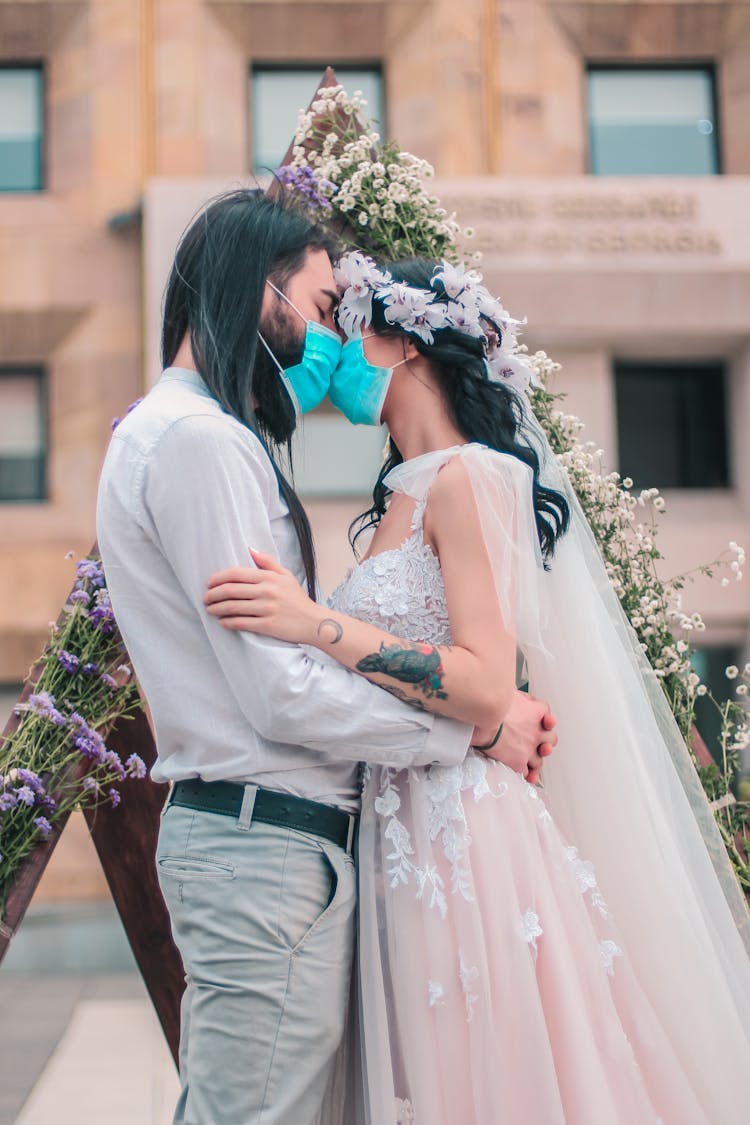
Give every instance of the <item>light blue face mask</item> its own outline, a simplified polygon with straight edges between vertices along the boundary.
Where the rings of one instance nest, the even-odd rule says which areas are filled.
[[[290,305],[306,324],[303,354],[299,363],[286,369],[280,363],[262,334],[258,333],[260,340],[279,372],[280,377],[289,394],[298,415],[303,415],[317,407],[329,391],[332,376],[341,356],[342,342],[337,333],[318,323],[307,320],[293,302],[269,281],[269,286]]]
[[[386,396],[395,368],[409,361],[403,360],[389,368],[376,366],[368,361],[363,351],[363,340],[372,336],[352,338],[343,345],[338,364],[332,375],[329,394],[333,405],[339,410],[354,424],[379,426]]]

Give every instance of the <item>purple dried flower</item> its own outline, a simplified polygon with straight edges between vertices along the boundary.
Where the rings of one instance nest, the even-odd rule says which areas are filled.
[[[39,816],[34,819],[33,823],[38,829],[44,837],[48,836],[52,830],[52,827],[49,821],[44,816]]]
[[[0,812],[12,809],[17,803],[17,798],[15,794],[10,792],[7,792],[0,794]]]
[[[109,796],[113,807],[117,807],[121,802],[121,795],[115,788],[111,788],[107,791]]]
[[[133,753],[126,759],[126,766],[128,774],[134,778],[141,779],[145,777],[147,770],[144,762],[139,755]]]
[[[104,762],[106,751],[104,741],[98,733],[90,727],[83,717],[74,712],[70,717],[70,724],[74,727],[73,743],[76,748],[83,756],[92,761]]]
[[[86,790],[93,791],[98,793],[100,789],[100,784],[93,776],[87,776],[83,779],[82,788]]]
[[[58,661],[67,673],[71,674],[75,674],[79,668],[80,662],[79,658],[75,655],[65,650],[61,650],[58,654]]]
[[[28,806],[32,806],[35,801],[35,793],[28,785],[24,785],[15,789],[15,792],[19,803],[22,803]]]
[[[47,719],[57,726],[65,725],[67,719],[57,710],[55,698],[49,692],[40,692],[29,696],[28,702],[29,710],[42,718]]]
[[[84,582],[89,582],[93,587],[98,588],[105,586],[105,580],[101,565],[97,560],[90,558],[81,559],[77,564],[77,577],[75,585],[75,589],[83,589]]]
[[[112,750],[106,750],[102,760],[104,764],[109,766],[109,768],[115,772],[122,781],[126,776],[126,771],[118,754]]]
[[[81,670],[84,675],[89,676],[97,675],[99,670],[97,664],[92,662],[88,662],[82,666]]]
[[[55,812],[57,808],[56,801],[48,795],[45,795],[41,800],[40,804],[44,811],[51,814]]]
[[[35,794],[39,795],[43,795],[44,791],[44,785],[39,776],[34,771],[20,767],[17,772],[17,778],[32,789]]]
[[[83,589],[74,589],[70,595],[68,601],[73,604],[77,604],[88,605],[90,601],[90,594]]]
[[[126,411],[126,415],[131,413],[143,400],[143,396],[141,396],[128,406]],[[112,419],[111,427],[112,433],[122,421],[122,417],[116,417]]]
[[[332,182],[324,179],[318,180],[312,168],[308,165],[303,165],[298,167],[284,166],[277,169],[276,176],[279,181],[292,189],[303,197],[310,206],[329,212],[333,208],[330,201],[323,193],[324,189],[334,190],[335,186]]]
[[[118,686],[117,681],[110,675],[105,673],[100,676],[101,683],[108,687],[112,690],[118,690]]]
[[[95,600],[95,606],[88,612],[88,617],[93,626],[106,635],[111,634],[115,629],[115,620],[110,598],[106,589],[100,589],[96,591]]]

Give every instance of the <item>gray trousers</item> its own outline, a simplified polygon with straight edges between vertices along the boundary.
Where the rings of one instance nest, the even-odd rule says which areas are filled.
[[[180,1076],[182,1086],[173,1125],[311,1125],[318,1114],[344,1028],[349,993],[354,937],[356,887],[353,858],[340,847],[311,834],[256,822],[244,829],[237,818],[168,805],[163,813],[157,851],[159,881],[170,914],[174,939],[182,955],[187,985],[181,1008]]]

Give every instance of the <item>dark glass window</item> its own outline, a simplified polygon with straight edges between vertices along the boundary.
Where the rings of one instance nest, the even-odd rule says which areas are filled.
[[[624,477],[630,476],[637,487],[680,488],[723,488],[729,486],[726,411],[726,372],[722,362],[699,363],[617,362],[615,366],[619,469]]]
[[[296,128],[298,112],[309,105],[315,93],[315,84],[322,76],[324,65],[317,63],[303,66],[257,65],[252,67],[250,79],[250,118],[252,122],[252,141],[251,168],[259,170],[278,168],[286,152]],[[378,125],[384,121],[382,71],[380,65],[334,65],[338,80],[349,94],[360,91],[367,102],[365,113]]]
[[[729,680],[725,674],[725,669],[732,665],[742,668],[741,651],[737,645],[721,645],[696,649],[691,655],[691,661],[695,670],[711,692],[715,700],[720,704],[732,698],[737,700],[735,689],[740,680]],[[710,700],[699,696],[696,700],[695,715],[695,725],[715,759],[720,762],[720,753],[719,738],[721,727],[721,721],[716,709]]]
[[[590,172],[599,175],[709,175],[720,172],[713,67],[596,66],[588,68],[587,84],[590,155]]]
[[[43,71],[41,66],[20,66],[0,65],[0,191],[14,192],[37,191],[43,188],[42,148],[43,134]]]
[[[40,369],[0,368],[0,502],[34,502],[46,499],[46,423],[44,374]]]

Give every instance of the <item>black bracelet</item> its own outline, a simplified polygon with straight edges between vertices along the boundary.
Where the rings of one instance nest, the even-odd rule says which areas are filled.
[[[503,729],[504,723],[501,723],[494,737],[490,743],[483,745],[472,745],[472,749],[478,750],[483,752],[495,747],[501,735]]]

